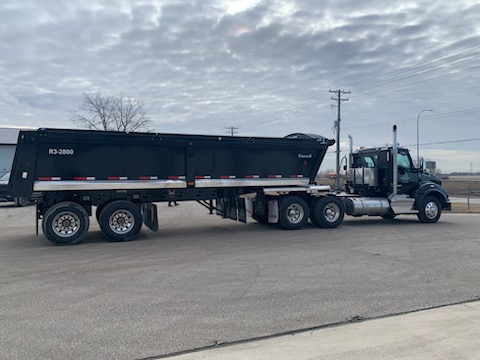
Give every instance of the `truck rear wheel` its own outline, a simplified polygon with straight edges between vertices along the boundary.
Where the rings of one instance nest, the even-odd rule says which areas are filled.
[[[434,223],[438,221],[441,215],[442,208],[440,203],[438,199],[432,196],[426,196],[420,203],[419,208],[419,212],[417,215],[418,219],[423,223]]]
[[[49,208],[43,216],[42,229],[44,234],[48,240],[57,245],[73,245],[78,243],[86,236],[89,226],[89,216],[86,210],[79,204],[72,202],[65,201],[56,204]]]
[[[117,200],[105,205],[101,211],[99,217],[99,225],[105,237],[110,241],[116,242],[129,241],[133,240],[138,234],[142,226],[142,215],[139,207],[129,201],[121,200]]]
[[[318,199],[312,204],[311,211],[311,217],[312,223],[319,227],[324,228],[335,228],[339,226],[342,222],[345,214],[343,201],[337,197],[331,196],[326,197],[322,197]]]
[[[280,226],[284,229],[289,230],[295,230],[300,229],[304,227],[308,221],[309,216],[310,212],[309,208],[305,200],[297,196],[289,196],[282,198],[279,202],[279,218],[278,222]]]

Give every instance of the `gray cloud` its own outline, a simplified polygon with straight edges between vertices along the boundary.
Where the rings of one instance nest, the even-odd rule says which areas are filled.
[[[226,126],[238,126],[240,135],[262,135],[280,136],[294,132],[314,132],[333,137],[331,128],[336,116],[336,108],[332,110],[329,89],[352,90],[342,109],[342,138],[351,132],[359,145],[379,145],[390,141],[390,129],[393,121],[399,124],[401,143],[415,143],[417,114],[424,108],[433,108],[435,112],[422,114],[422,141],[428,143],[476,137],[480,134],[479,110],[465,111],[476,108],[477,79],[480,67],[480,3],[464,0],[453,3],[422,1],[387,2],[347,0],[335,1],[268,0],[237,3],[244,7],[234,10],[235,1],[146,0],[138,1],[119,0],[71,2],[25,0],[21,2],[6,0],[0,3],[0,126],[31,125],[35,126],[70,127],[65,118],[67,109],[79,106],[82,91],[125,92],[144,101],[157,131],[224,134]],[[425,146],[425,152],[431,156],[455,150],[454,160],[442,159],[441,167],[453,170],[469,169],[471,152],[480,155],[480,141]]]

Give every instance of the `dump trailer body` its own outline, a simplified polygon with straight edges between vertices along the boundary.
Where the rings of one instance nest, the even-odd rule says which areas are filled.
[[[235,137],[142,133],[132,133],[52,129],[40,129],[36,131],[20,131],[12,175],[12,193],[16,196],[29,196],[32,192],[118,190],[259,187],[293,185],[305,185],[313,182],[328,147],[334,141],[315,135],[294,134],[283,138]]]

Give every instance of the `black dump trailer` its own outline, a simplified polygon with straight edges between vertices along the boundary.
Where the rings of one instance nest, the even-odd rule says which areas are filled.
[[[103,234],[109,241],[127,241],[136,238],[143,223],[155,232],[158,227],[156,202],[177,201],[197,201],[209,210],[224,217],[246,222],[248,214],[259,222],[277,223],[283,229],[301,229],[309,219],[319,227],[336,227],[343,221],[344,207],[342,200],[331,193],[330,187],[315,185],[314,180],[328,148],[335,141],[317,135],[294,134],[281,138],[251,137],[232,137],[146,133],[134,133],[54,129],[20,132],[9,185],[13,196],[28,197],[34,192],[41,193],[41,197],[37,202],[37,224],[41,218],[43,234],[52,242],[59,245],[75,244],[81,241],[88,231],[90,218],[94,212]]]

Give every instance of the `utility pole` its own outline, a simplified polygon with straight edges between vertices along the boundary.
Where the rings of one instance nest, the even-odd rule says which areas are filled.
[[[335,123],[336,135],[336,179],[335,184],[336,190],[340,190],[340,127],[341,115],[340,117],[341,111],[341,102],[350,100],[347,98],[345,99],[340,97],[344,94],[350,94],[350,91],[336,90],[328,90],[332,93],[336,93],[337,97],[332,97],[331,99],[337,102],[337,119]]]
[[[234,130],[238,130],[240,128],[231,126],[230,127],[226,127],[224,128],[228,130],[227,133],[230,133],[231,136],[235,136],[233,135],[238,133],[238,132]]]

